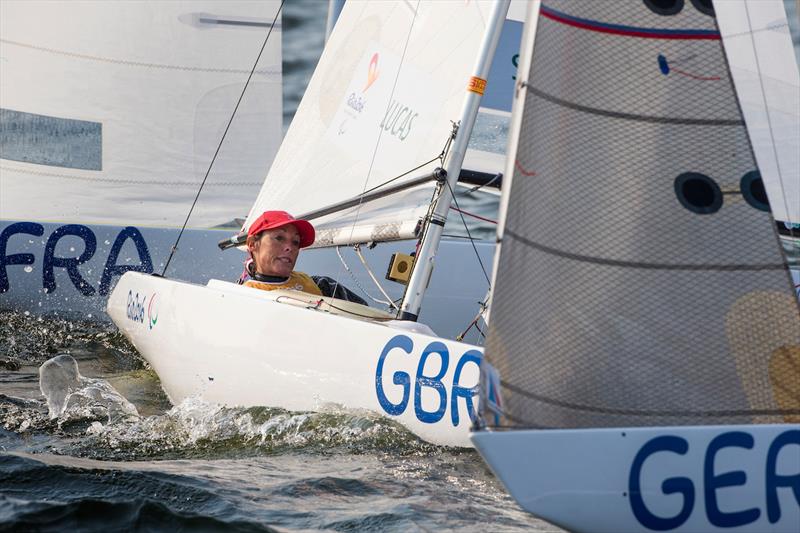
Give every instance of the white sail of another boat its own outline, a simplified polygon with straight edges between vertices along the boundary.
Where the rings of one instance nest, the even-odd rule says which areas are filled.
[[[0,7],[0,217],[5,220],[180,227],[201,182],[281,2],[274,1],[252,2],[245,1],[33,2],[4,0]],[[202,198],[190,221],[190,227],[208,228],[245,214],[280,143],[282,132],[281,35],[278,23],[256,68],[206,187],[211,192]]]
[[[771,211],[779,226],[784,222],[787,230],[796,225],[800,230],[800,104],[800,76],[784,7],[780,1],[745,1],[715,3],[716,17],[724,43],[727,58],[760,173],[770,200]]]
[[[536,27],[526,29],[508,168],[513,177],[505,187],[491,321],[485,354],[482,406],[486,429],[473,434],[474,443],[523,508],[572,531],[676,530],[797,531],[800,509],[800,463],[800,313],[770,207],[789,221],[796,217],[797,153],[780,159],[757,150],[755,160],[745,122],[755,110],[736,99],[741,77],[727,69],[732,50],[723,44],[711,1],[584,2],[571,0],[542,0]],[[775,102],[777,73],[762,67],[760,74],[776,76],[763,82],[772,126],[798,130],[796,102]],[[771,181],[765,188],[758,170],[764,156]],[[777,121],[774,103],[789,110]]]

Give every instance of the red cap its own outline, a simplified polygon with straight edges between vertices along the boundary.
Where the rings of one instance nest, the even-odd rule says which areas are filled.
[[[253,222],[248,230],[248,237],[255,235],[263,231],[282,227],[291,224],[295,226],[299,233],[300,239],[300,249],[309,246],[315,241],[315,231],[313,226],[309,221],[296,219],[288,213],[284,211],[266,211]]]

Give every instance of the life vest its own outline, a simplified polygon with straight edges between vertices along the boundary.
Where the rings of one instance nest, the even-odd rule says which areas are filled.
[[[275,290],[279,289],[288,290],[295,290],[322,296],[322,292],[314,282],[311,277],[306,274],[301,272],[293,271],[289,277],[282,281],[264,281],[251,278],[243,282],[246,287],[251,287],[262,290]]]

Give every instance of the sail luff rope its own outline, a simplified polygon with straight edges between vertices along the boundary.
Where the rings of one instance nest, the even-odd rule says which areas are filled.
[[[174,244],[171,249],[169,256],[162,271],[161,276],[165,275],[178,246],[193,211],[219,152],[248,87],[271,35],[273,29],[282,10],[285,0],[281,0],[280,4],[272,23],[269,27],[267,34],[239,97],[209,165],[184,222]]]
[[[781,171],[781,162],[778,156],[772,123],[768,105],[766,99],[766,95],[760,65],[758,54],[756,48],[753,32],[753,27],[746,0],[743,4],[745,10],[751,44],[753,50],[756,67],[756,72],[758,77],[762,102],[764,106],[772,148],[773,155],[778,176],[778,182],[780,186],[785,210],[788,218],[790,213],[783,181],[783,175]],[[790,223],[788,229],[791,237],[796,238],[800,236],[795,234],[794,223],[800,223],[800,220],[796,221],[789,220]]]

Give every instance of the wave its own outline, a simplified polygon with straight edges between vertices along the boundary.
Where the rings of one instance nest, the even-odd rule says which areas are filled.
[[[234,504],[221,496],[216,484],[177,474],[119,469],[87,468],[45,463],[26,456],[0,455],[0,530],[7,531],[64,531],[72,528],[87,531],[161,530],[168,531],[275,531],[269,527],[247,520]]]

